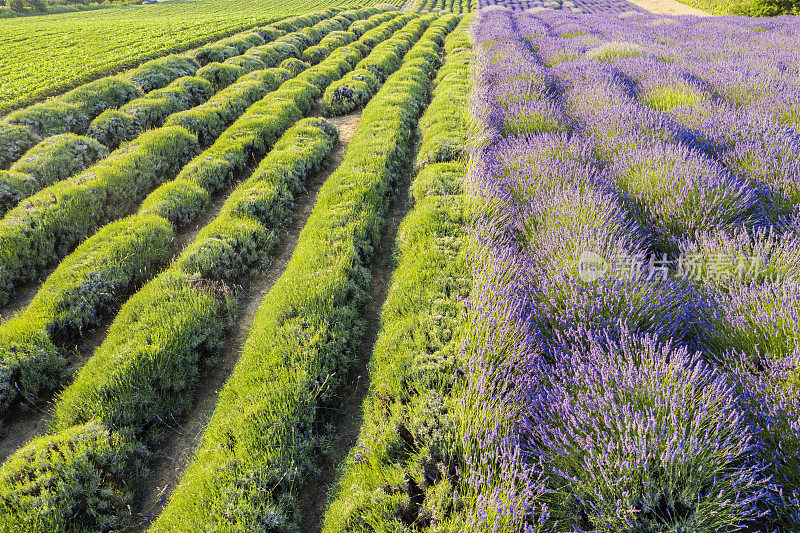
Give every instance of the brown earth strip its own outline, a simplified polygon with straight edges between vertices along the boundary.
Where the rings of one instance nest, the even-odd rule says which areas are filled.
[[[654,14],[675,15],[693,15],[706,17],[712,15],[705,11],[682,3],[676,0],[627,0],[631,3]]]

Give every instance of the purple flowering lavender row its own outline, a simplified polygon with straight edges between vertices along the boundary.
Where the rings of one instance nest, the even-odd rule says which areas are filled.
[[[775,88],[798,87],[798,72],[789,67],[798,28],[792,21],[747,21],[729,16],[705,22],[640,14],[583,16],[547,11],[522,13],[496,7],[478,11],[474,18],[472,119],[475,144],[469,183],[480,210],[473,227],[475,288],[471,298],[470,389],[463,401],[472,418],[464,440],[472,464],[469,479],[477,496],[472,526],[485,531],[791,531],[800,521],[800,370],[798,188],[794,99],[784,96],[780,113],[759,111]],[[748,279],[696,283],[670,279],[602,279],[587,284],[576,269],[586,251],[605,257],[665,252],[693,253],[702,260],[724,252],[758,258],[759,270]],[[761,79],[746,70],[764,61],[771,47],[777,66]],[[740,95],[725,74],[764,90],[754,96]],[[745,49],[755,41],[760,45],[749,58]],[[693,49],[675,43],[691,37]]]

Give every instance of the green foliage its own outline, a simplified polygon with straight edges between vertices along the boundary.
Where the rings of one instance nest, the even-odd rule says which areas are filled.
[[[0,122],[0,169],[6,169],[23,154],[40,141],[42,138],[35,134],[27,127]]]
[[[413,16],[402,16],[390,20],[378,27],[365,33],[359,42],[376,48],[371,54],[358,63],[353,71],[328,87],[323,97],[323,110],[329,116],[345,115],[359,108],[371,99],[387,76],[399,68],[404,56],[419,38],[432,19],[423,19]],[[387,34],[392,36],[387,40]]]
[[[71,531],[109,531],[121,526],[119,511],[133,502],[133,493],[127,488],[146,473],[143,467],[147,452],[134,441],[119,434],[108,431],[96,423],[88,423],[61,433],[37,438],[10,457],[0,472],[0,530],[49,533]],[[90,511],[86,512],[86,502],[90,502]]]
[[[287,58],[280,63],[280,68],[284,69],[291,73],[292,77],[296,76],[311,66],[310,64],[303,61],[299,59],[293,58]]]
[[[169,244],[175,236],[171,224],[157,216],[134,216],[108,225],[76,249],[47,279],[31,303],[25,310],[4,322],[0,329],[0,405],[4,409],[17,400],[35,402],[44,392],[56,389],[61,382],[69,361],[66,356],[71,344],[80,333],[99,324],[100,320],[116,309],[120,298],[127,296],[133,288],[150,276],[149,271],[169,260]]]
[[[243,67],[226,63],[220,63],[214,62],[210,63],[198,70],[197,75],[211,83],[215,93],[229,86],[243,75],[246,71]]]
[[[187,76],[193,76],[196,72],[200,65],[194,59],[185,56],[169,55],[164,57],[152,60],[147,62],[127,73],[124,77],[136,85],[145,93],[165,87],[179,78]]]
[[[151,442],[162,441],[169,428],[158,421],[168,421],[186,410],[191,403],[201,369],[201,363],[207,364],[219,348],[231,318],[231,301],[229,292],[221,285],[205,283],[176,269],[169,269],[146,285],[123,306],[109,330],[106,340],[77,375],[73,384],[60,395],[50,424],[51,432],[60,432],[93,419],[110,429],[125,429],[140,434],[146,429]]]
[[[93,139],[72,134],[62,134],[46,139],[32,148],[7,171],[0,171],[0,218],[21,201],[42,189],[81,171],[98,160],[108,156],[108,150]]]
[[[135,434],[147,443],[158,443],[165,437],[165,421],[179,418],[191,403],[195,386],[203,370],[215,360],[213,356],[230,323],[232,305],[230,294],[216,278],[240,278],[258,265],[277,240],[276,226],[286,221],[293,194],[301,189],[308,175],[318,169],[330,150],[337,131],[322,119],[308,119],[297,124],[275,147],[256,173],[231,196],[218,219],[203,231],[197,240],[170,268],[148,284],[123,306],[102,346],[58,400],[50,430],[58,436],[91,418],[124,435]],[[306,82],[304,94],[300,85],[289,90],[282,88],[251,107],[210,149],[197,157],[211,168],[211,172],[201,165],[188,165],[176,180],[152,194],[139,213],[145,228],[157,220],[154,211],[178,209],[182,200],[197,208],[206,202],[210,191],[218,190],[233,172],[240,174],[275,142],[282,132],[300,117],[296,102],[305,101],[319,89]],[[26,368],[38,366],[40,378],[53,380],[61,362],[51,341],[47,348],[34,353]],[[99,514],[94,501],[80,500],[79,520]],[[108,245],[99,243],[97,252],[87,251],[98,260],[119,248],[117,240]],[[136,242],[152,253],[165,249],[164,244]],[[75,318],[88,311],[70,303]],[[72,256],[77,263],[88,258],[86,253]],[[327,71],[325,63],[308,70]],[[44,346],[50,340],[45,336],[38,337]],[[28,346],[34,346],[34,339],[27,339]],[[109,238],[118,233],[109,228]],[[121,222],[116,229],[127,227]]]
[[[116,151],[106,158],[75,177],[46,188],[24,201],[0,222],[0,302],[6,302],[13,287],[26,279],[30,279],[55,259],[66,255],[81,241],[96,231],[100,225],[130,213],[153,186],[174,176],[187,160],[196,153],[197,140],[183,128],[169,127],[143,134],[136,142]]]
[[[641,98],[644,103],[660,111],[671,111],[676,108],[682,106],[692,106],[703,99],[704,95],[694,88],[685,83],[673,83],[673,84],[649,88],[642,94]]]
[[[85,135],[91,120],[105,109],[116,108],[141,95],[141,91],[135,84],[120,77],[111,77],[89,83],[52,100],[10,114],[7,118],[9,122],[27,126],[33,131],[44,137],[70,132]]]
[[[332,0],[317,2],[280,0],[254,3],[248,0],[193,0],[190,4],[167,2],[146,6],[139,6],[42,17],[21,17],[0,21],[0,41],[3,52],[0,63],[0,114],[40,101],[101,77],[117,73],[170,53],[182,52],[251,28],[263,26],[280,18],[335,4]],[[334,15],[337,10],[327,10],[294,18],[300,28]],[[42,24],[46,24],[48,31],[42,31]],[[191,52],[183,56],[191,60]]]
[[[380,87],[380,81],[372,72],[366,69],[358,69],[348,74],[341,80],[327,89],[323,99],[324,111],[329,116],[339,116],[351,112],[367,103]]]
[[[800,13],[800,8],[795,0],[680,0],[685,3],[718,15],[741,15],[755,17],[763,17],[794,14]]]
[[[279,87],[282,82],[282,73],[273,68],[246,74],[240,78],[234,84],[219,92],[206,102],[189,110],[172,114],[166,121],[167,126],[181,126],[196,134],[201,145],[208,146],[217,138],[251,105]]]
[[[122,144],[136,138],[143,130],[141,124],[129,114],[118,110],[106,110],[92,121],[87,131],[87,135],[110,149],[115,150]],[[147,98],[146,103],[152,108],[155,100]],[[172,103],[168,101],[157,102],[162,105]],[[137,106],[145,107],[141,102]]]
[[[110,312],[111,301],[127,293],[135,284],[150,278],[149,271],[157,267],[168,253],[172,225],[182,225],[196,217],[207,204],[210,195],[229,185],[273,145],[288,127],[302,117],[296,104],[307,105],[319,89],[309,84],[296,89],[285,84],[279,90],[250,107],[212,146],[186,165],[175,180],[165,184],[149,195],[142,204],[139,215],[105,227],[70,255],[47,281],[33,303],[42,297],[45,304],[32,305],[25,314],[8,323],[9,337],[13,342],[13,357],[7,356],[5,376],[18,376],[24,371],[24,379],[17,379],[16,388],[8,386],[6,405],[20,393],[33,402],[45,386],[57,387],[61,380],[59,374],[65,363],[59,347],[83,328],[91,325]],[[213,278],[212,271],[228,280],[246,274],[246,268],[221,261],[239,257],[223,245],[239,235],[234,251],[248,250],[240,261],[250,265],[255,257],[261,257],[276,242],[276,235],[266,230],[246,241],[237,231],[252,231],[252,221],[244,220],[234,223],[222,222],[222,227],[230,231],[227,238],[213,236],[200,241],[195,267],[185,269],[191,273],[199,270]],[[324,155],[313,158],[311,152],[300,161],[287,156],[271,155],[269,161],[293,187],[297,187],[298,173],[309,173]],[[308,129],[316,131],[309,123],[301,122],[281,145],[278,154],[285,154],[288,146],[302,147]],[[274,213],[261,222],[276,223],[289,215],[285,210],[286,194],[281,194]],[[146,222],[152,224],[153,234],[137,229]],[[76,286],[98,291],[97,295],[84,294]],[[67,295],[57,293],[57,287],[63,287]],[[254,210],[262,212],[267,208],[252,206]],[[209,229],[211,233],[222,234],[221,230]],[[191,256],[183,262],[195,264]],[[318,65],[315,69],[324,70],[326,65]]]
[[[299,518],[295,495],[301,481],[313,472],[320,445],[318,408],[335,402],[360,341],[364,323],[358,312],[365,305],[369,274],[366,268],[380,239],[395,180],[399,180],[411,155],[411,132],[430,94],[427,70],[414,64],[395,73],[365,110],[358,129],[340,166],[323,185],[315,206],[286,269],[262,303],[242,355],[221,396],[197,456],[154,527],[154,531],[205,531],[218,528],[249,530],[296,531]],[[185,516],[197,518],[188,523]]]
[[[109,332],[108,338],[69,388],[59,398],[51,429],[58,436],[69,432],[83,420],[95,420],[124,434],[136,434],[148,442],[160,442],[166,430],[158,421],[174,419],[187,409],[193,396],[193,389],[203,368],[211,362],[230,319],[231,302],[224,286],[214,281],[216,273],[228,273],[237,280],[254,268],[276,242],[275,228],[285,222],[293,194],[301,191],[308,176],[318,169],[331,149],[337,130],[320,119],[305,119],[288,131],[250,179],[242,184],[226,204],[220,217],[205,229],[172,267],[147,285],[123,307]],[[95,501],[76,499],[85,506],[84,514],[96,514]],[[75,462],[67,459],[65,468],[76,467]],[[46,477],[51,472],[41,472],[36,476]],[[28,465],[13,465],[18,470]],[[125,513],[116,511],[116,519]],[[134,479],[124,483],[129,488]]]
[[[12,170],[31,175],[37,180],[41,187],[46,187],[56,183],[82,170],[95,162],[108,156],[108,150],[94,139],[79,136],[72,134],[62,134],[46,139],[31,149],[10,168]]]
[[[439,163],[426,166],[412,182],[412,197],[416,205],[403,222],[398,233],[398,262],[381,316],[381,326],[370,364],[371,388],[364,405],[364,419],[358,440],[346,461],[325,516],[323,532],[426,530],[457,531],[466,527],[460,514],[467,498],[460,477],[467,469],[459,431],[463,385],[464,304],[472,284],[466,258],[468,241],[467,222],[469,217],[461,191],[466,169],[463,163]],[[439,76],[433,101],[421,122],[433,123],[449,94],[439,87],[456,79],[468,83],[469,69],[460,68]],[[437,129],[421,130],[423,145],[429,142],[428,136],[441,134]],[[455,40],[466,27],[461,25],[451,36]],[[446,65],[454,58],[447,56]]]
[[[38,182],[34,177],[23,173],[8,170],[6,171],[0,171],[0,217],[4,216],[6,212],[16,206],[19,202],[33,194],[40,189]]]
[[[645,53],[639,45],[631,42],[617,42],[615,41],[602,44],[587,51],[585,55],[587,58],[603,62],[610,62],[614,60],[619,59],[643,56]]]
[[[469,107],[469,65],[471,50],[462,50],[466,32],[462,30],[469,25],[469,18],[464,17],[458,27],[448,39],[452,51],[447,56],[444,66],[439,71],[431,105],[420,122],[421,143],[417,155],[417,166],[422,167],[432,163],[452,161],[466,154],[468,142],[468,127],[464,114]],[[458,43],[458,47],[452,46],[452,42]]]

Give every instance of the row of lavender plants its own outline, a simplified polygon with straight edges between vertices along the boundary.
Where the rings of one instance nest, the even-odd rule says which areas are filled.
[[[798,177],[795,89],[798,82],[793,20],[757,21],[729,18],[706,21],[635,14],[582,16],[554,12],[524,13],[494,7],[478,11],[473,20],[472,168],[467,182],[480,214],[473,225],[475,282],[470,307],[469,389],[463,400],[471,419],[463,434],[476,501],[472,529],[503,531],[798,531],[800,512],[799,288]]]

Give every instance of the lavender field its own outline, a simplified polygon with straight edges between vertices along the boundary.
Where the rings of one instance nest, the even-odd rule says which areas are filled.
[[[492,7],[474,14],[471,115],[475,144],[467,184],[477,201],[470,340],[467,454],[477,504],[471,520],[477,529],[500,531],[640,531],[645,532],[800,531],[800,223],[800,72],[798,68],[798,21],[792,17],[770,19],[665,17],[641,13],[578,15],[557,11],[523,11]]]
[[[307,0],[295,15],[266,1],[258,8],[281,15],[193,49],[136,64],[116,63],[110,75],[0,117],[0,532],[305,533],[800,533],[800,21],[797,17],[679,16],[649,13],[677,8],[666,0],[398,0],[387,3]]]

